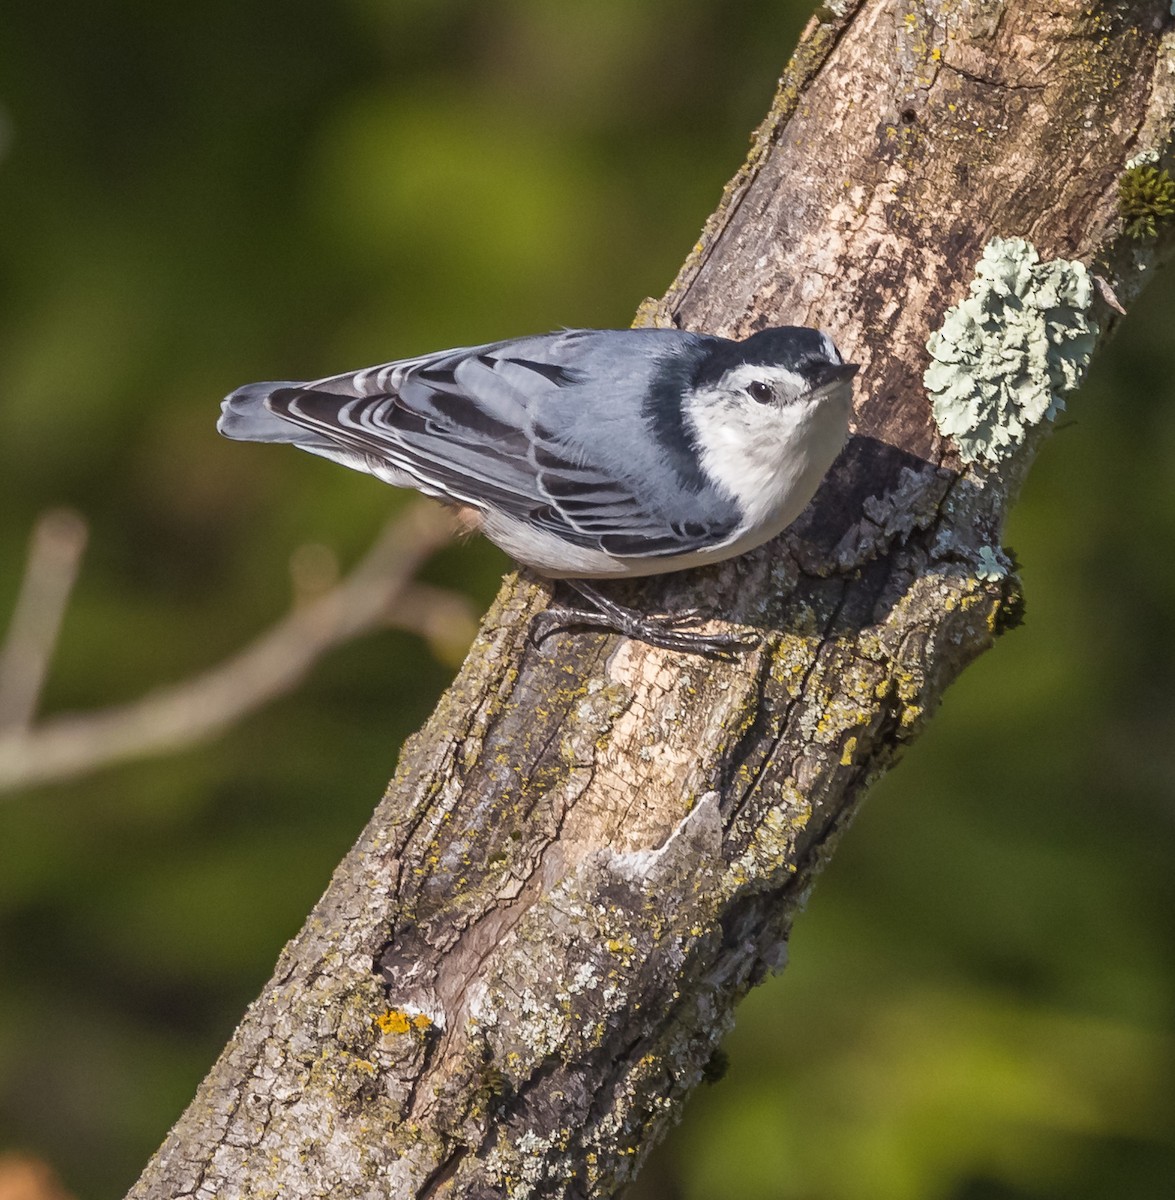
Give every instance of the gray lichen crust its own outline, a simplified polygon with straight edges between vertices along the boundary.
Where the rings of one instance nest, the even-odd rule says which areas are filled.
[[[1076,388],[1085,374],[1097,337],[1097,325],[1088,315],[1094,296],[1092,276],[1082,262],[1059,259],[1043,262],[1035,248],[1023,238],[994,238],[986,245],[966,299],[948,310],[941,326],[926,343],[932,360],[924,375],[938,429],[955,441],[965,462],[1005,460],[1021,445],[1030,428],[1064,410],[1063,395]]]

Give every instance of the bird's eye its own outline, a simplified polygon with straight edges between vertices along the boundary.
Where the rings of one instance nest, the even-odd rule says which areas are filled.
[[[749,396],[756,401],[760,403],[766,403],[774,400],[774,393],[771,387],[765,382],[758,380],[750,383],[746,389]]]

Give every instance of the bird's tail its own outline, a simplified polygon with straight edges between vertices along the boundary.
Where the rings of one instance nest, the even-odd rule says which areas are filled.
[[[231,439],[261,442],[294,443],[319,440],[308,435],[307,431],[276,415],[266,406],[265,400],[278,390],[304,386],[297,382],[263,382],[246,385],[231,393],[222,403],[222,411],[216,427],[221,434]]]

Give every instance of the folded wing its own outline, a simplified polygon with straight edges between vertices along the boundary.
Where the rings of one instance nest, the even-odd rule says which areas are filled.
[[[250,385],[227,398],[220,427],[225,434],[250,440],[283,440],[449,502],[498,511],[573,544],[622,557],[676,555],[724,542],[733,532],[734,520],[679,521],[667,516],[638,480],[618,478],[582,443],[563,436],[562,405],[590,406],[598,400],[587,363],[594,331],[570,331],[400,361],[307,384]]]

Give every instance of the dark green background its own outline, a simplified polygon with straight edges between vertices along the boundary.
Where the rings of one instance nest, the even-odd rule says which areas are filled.
[[[0,172],[0,615],[10,610],[32,521],[48,507],[68,503],[89,519],[92,538],[44,705],[46,712],[109,705],[209,666],[271,622],[288,603],[288,558],[300,544],[323,543],[352,563],[401,498],[370,480],[287,450],[226,443],[212,429],[221,395],[249,379],[318,375],[436,348],[569,325],[625,326],[642,296],[662,293],[739,161],[807,12],[803,5],[681,0],[436,0],[155,4],[8,4],[0,44],[0,95],[7,145]],[[743,1005],[726,1079],[697,1098],[639,1187],[643,1198],[873,1200],[1147,1197],[1175,1194],[1173,953],[1175,720],[1172,653],[1175,414],[1172,282],[1160,278],[1139,303],[1040,460],[1007,534],[1023,560],[1030,616],[954,688],[929,733],[871,799],[796,929],[790,969]],[[83,1200],[120,1197],[173,1121],[375,804],[404,736],[426,716],[453,669],[410,636],[385,632],[330,655],[305,686],[210,746],[0,800],[0,1144],[44,1155]],[[440,555],[426,575],[487,603],[506,561],[476,542]]]

